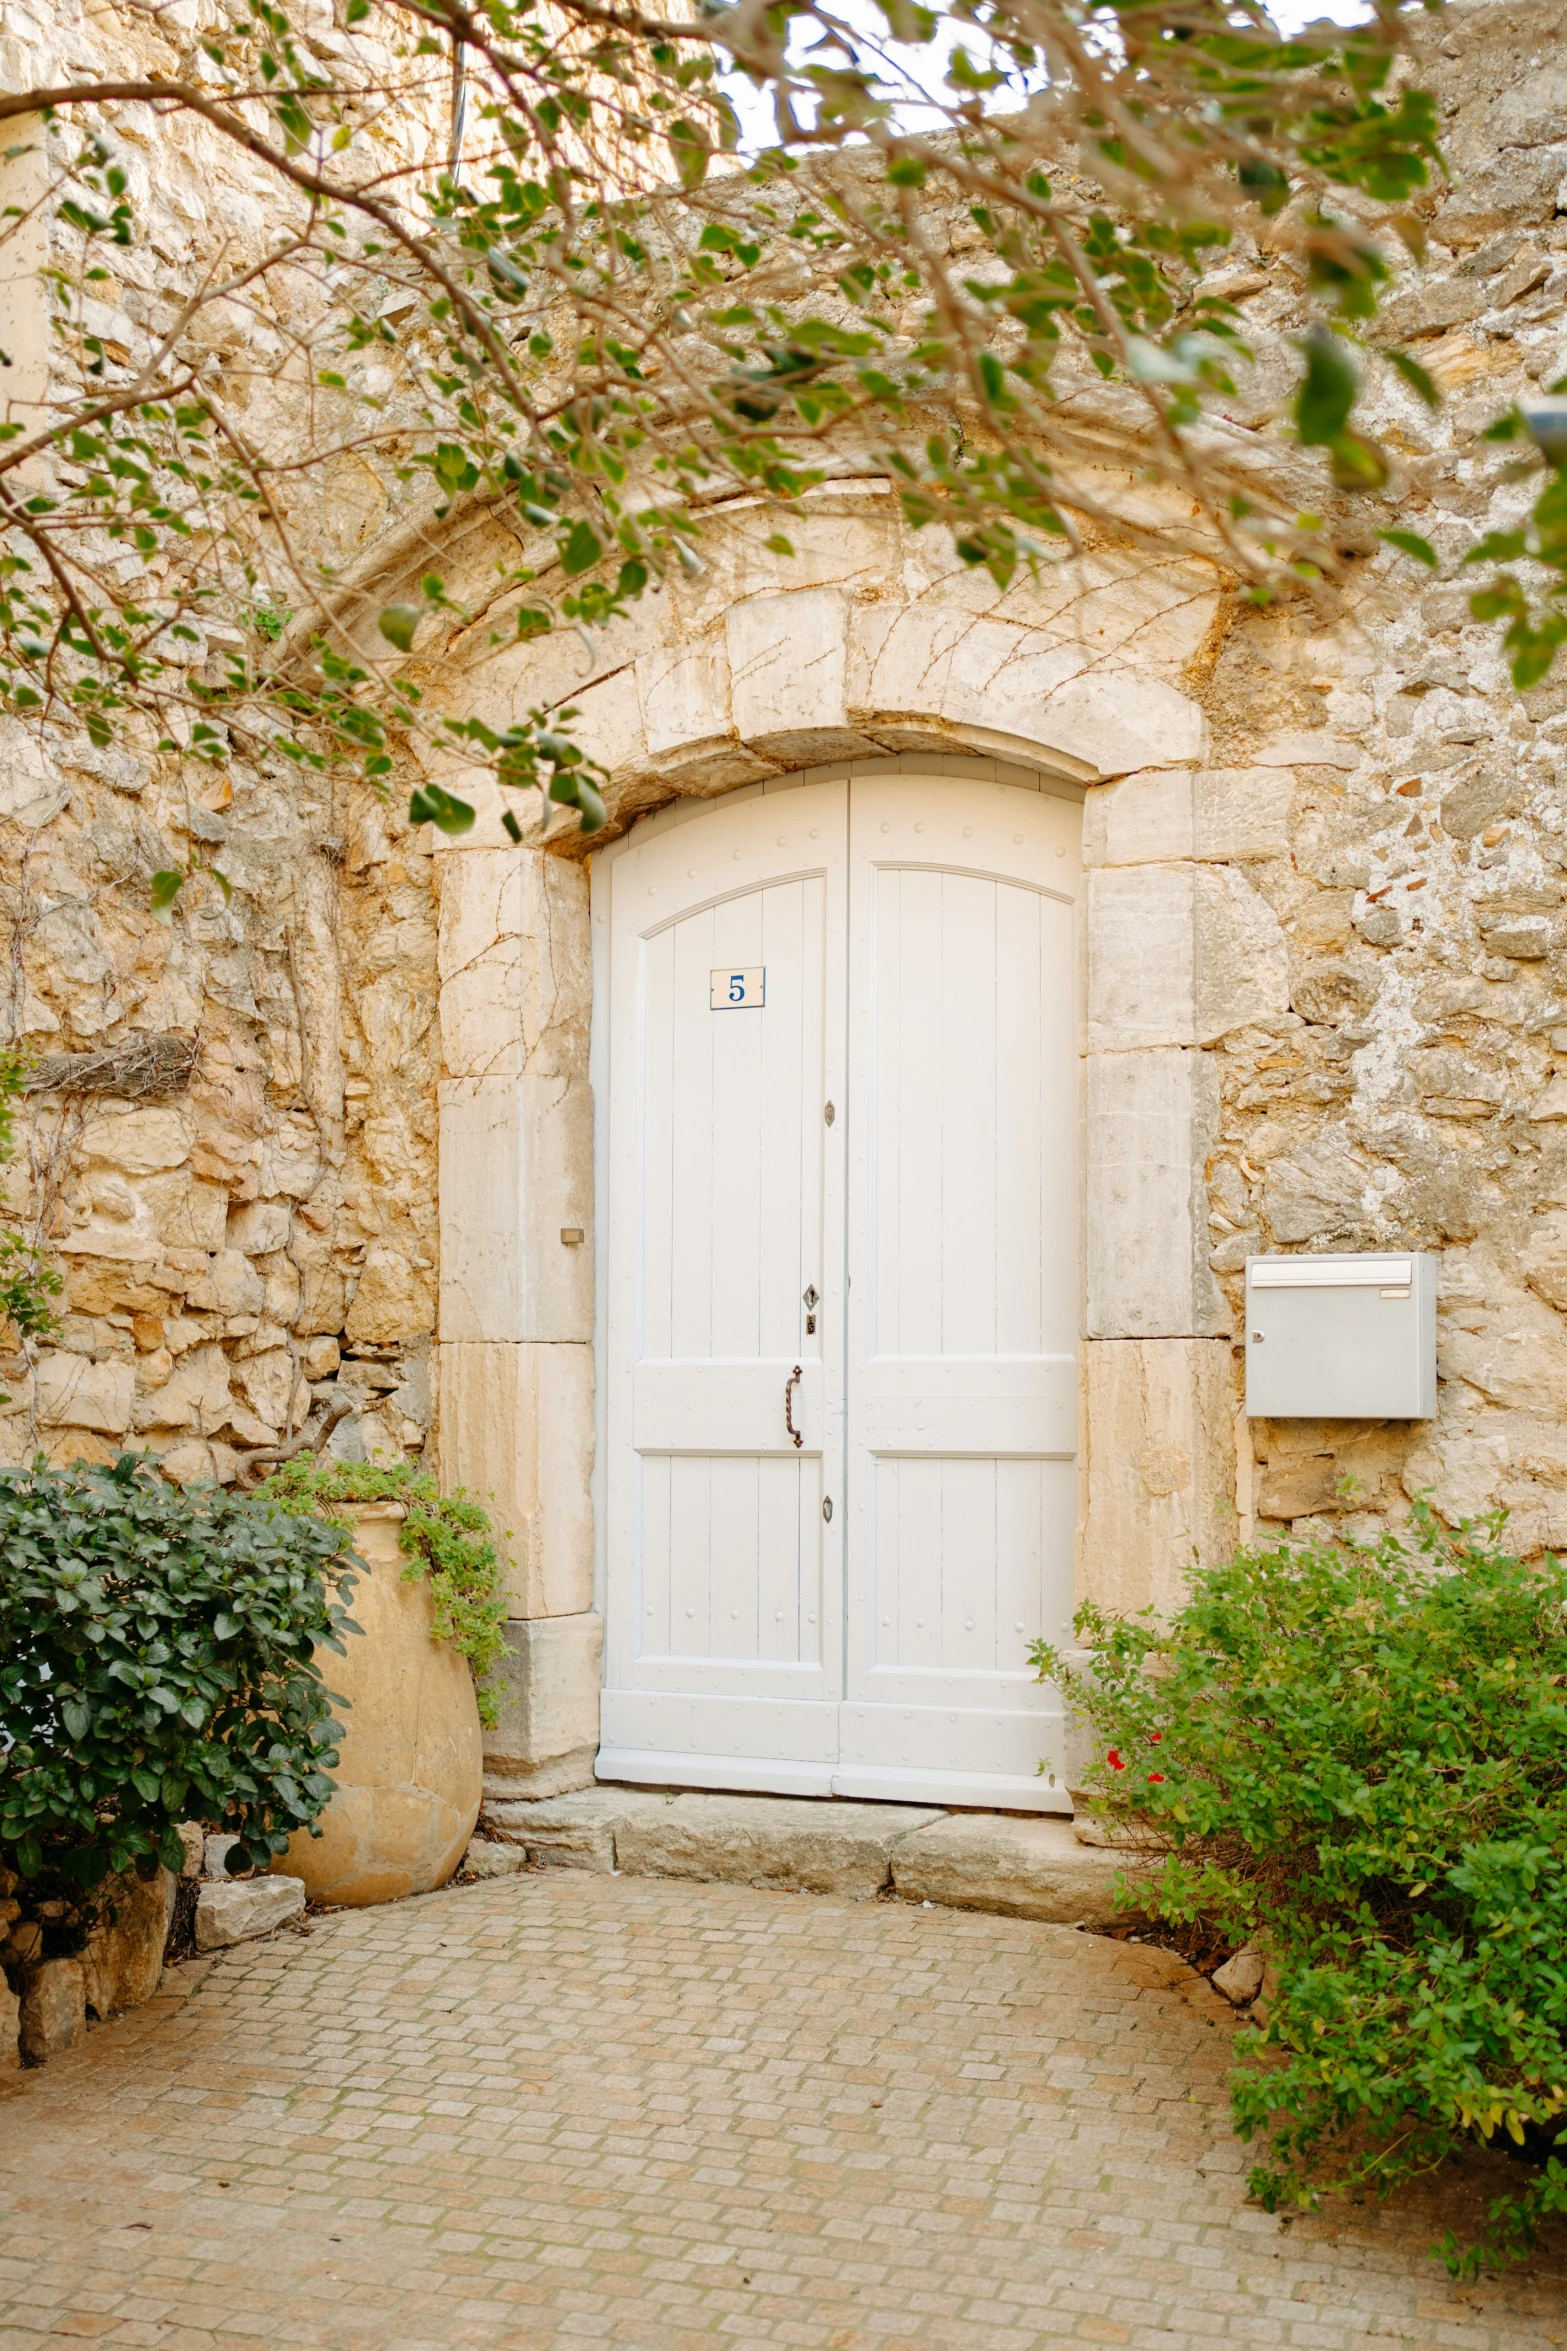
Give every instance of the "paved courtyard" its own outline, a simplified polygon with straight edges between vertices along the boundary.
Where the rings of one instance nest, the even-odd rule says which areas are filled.
[[[606,2345],[625,2351],[758,2343],[818,2351],[896,2351],[913,2344],[1010,2351],[1072,2343],[1158,2348],[1281,2344],[1316,2351],[1388,2341],[1450,2351],[1534,2351],[1567,2343],[1567,2236],[1525,2277],[1454,2290],[1424,2247],[1494,2176],[1485,2167],[1394,2213],[1372,2206],[1284,2225],[1248,2207],[1223,2095],[1228,2020],[1215,1996],[1159,1953],[1022,1922],[909,1905],[549,1871],[322,1921],[184,1972],[176,1989],[15,2086],[0,2103],[0,2351],[39,2351],[62,2338],[199,2351],[243,2343],[363,2351]]]

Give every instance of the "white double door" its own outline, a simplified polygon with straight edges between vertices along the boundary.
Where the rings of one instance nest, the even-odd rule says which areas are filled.
[[[1056,1809],[1068,1800],[1037,1768],[1059,1766],[1059,1707],[1027,1663],[1030,1640],[1067,1630],[1077,1492],[1076,1054],[1073,991],[1078,809],[1043,793],[979,780],[863,774],[668,811],[599,861],[594,906],[609,934],[599,1002],[608,1006],[603,1444],[606,1662],[600,1777],[690,1785]]]

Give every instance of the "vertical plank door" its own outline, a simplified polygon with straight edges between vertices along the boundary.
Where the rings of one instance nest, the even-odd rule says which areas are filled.
[[[1076,1048],[1073,977],[1080,812],[1071,804],[1013,785],[857,774],[851,787],[846,1685],[835,1790],[841,1794],[1069,1810],[1065,1789],[1038,1774],[1041,1757],[1059,1764],[1059,1708],[1028,1667],[1027,1642],[1068,1630],[1077,1496]]]
[[[824,1108],[843,1088],[847,785],[841,781],[680,806],[640,830],[610,864],[611,931],[605,1487],[609,1581],[601,1776],[828,1794],[836,1761],[842,1654],[842,1517],[824,1517],[824,1495],[841,1493],[843,1340],[842,1126]]]

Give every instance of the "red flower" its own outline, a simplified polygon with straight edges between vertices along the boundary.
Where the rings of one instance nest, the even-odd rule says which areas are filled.
[[[1149,1734],[1149,1743],[1153,1744],[1157,1744],[1161,1743],[1162,1737],[1161,1733],[1156,1732]]]
[[[1161,1783],[1165,1780],[1165,1775],[1158,1771],[1148,1774],[1148,1780],[1150,1784]]]
[[[1107,1753],[1107,1760],[1111,1768],[1117,1771],[1122,1771],[1125,1767],[1118,1751],[1113,1748]]]

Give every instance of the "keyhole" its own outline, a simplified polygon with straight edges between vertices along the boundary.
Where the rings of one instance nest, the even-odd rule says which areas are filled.
[[[803,1292],[803,1302],[807,1309],[806,1329],[807,1335],[814,1335],[816,1328],[816,1318],[814,1310],[818,1302],[818,1293],[812,1284]]]

